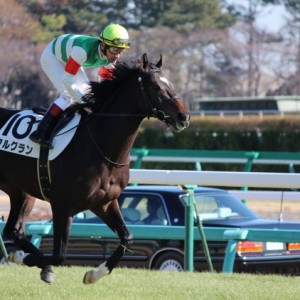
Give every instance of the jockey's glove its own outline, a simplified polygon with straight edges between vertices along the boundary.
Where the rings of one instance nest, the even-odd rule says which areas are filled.
[[[81,102],[82,104],[85,103],[89,102],[87,98],[84,96],[81,97]]]
[[[82,96],[79,101],[74,101],[73,99],[72,104],[79,105],[83,106],[88,105],[92,102],[88,100],[86,96]]]

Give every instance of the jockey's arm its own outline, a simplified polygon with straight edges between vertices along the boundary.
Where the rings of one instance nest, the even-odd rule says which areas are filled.
[[[82,51],[78,51],[80,49],[75,49],[76,51],[72,52],[66,63],[65,68],[63,75],[62,81],[65,88],[71,97],[73,101],[74,101],[78,103],[82,103],[82,100],[83,94],[79,89],[79,88],[75,82],[75,76],[79,70],[82,64],[86,61],[87,57],[87,56],[86,52],[81,49],[80,50]]]

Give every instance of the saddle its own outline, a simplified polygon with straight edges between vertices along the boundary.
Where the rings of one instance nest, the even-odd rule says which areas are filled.
[[[45,200],[49,201],[49,197],[51,186],[50,174],[49,157],[49,147],[40,147],[39,157],[37,161],[38,171],[38,178],[41,192]],[[60,116],[57,124],[50,134],[50,141],[52,142],[53,138],[74,118],[76,112],[82,113],[85,107],[89,106],[87,102],[86,104],[74,104],[68,107]],[[46,109],[39,107],[35,107],[31,109],[35,113],[41,115],[45,115],[47,111]]]
[[[76,112],[82,113],[86,107],[90,107],[89,103],[85,103],[81,104],[77,103],[69,106],[59,117],[58,123],[56,125],[50,134],[50,140],[52,141],[56,134],[68,124],[73,118]],[[44,116],[46,114],[47,110],[47,109],[40,107],[33,107],[32,110],[36,114]]]

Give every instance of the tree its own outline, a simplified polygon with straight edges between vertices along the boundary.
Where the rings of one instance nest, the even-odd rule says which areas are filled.
[[[166,9],[162,15],[160,23],[165,26],[172,28],[180,32],[188,32],[192,30],[198,29],[209,28],[225,28],[231,26],[234,22],[233,16],[229,13],[224,13],[221,8],[219,1],[215,0],[205,1],[207,0],[192,0],[184,1],[176,0],[172,2],[168,9]]]
[[[37,39],[37,42],[42,42],[46,40],[48,41],[57,36],[65,32],[79,33],[94,34],[99,33],[108,20],[105,14],[99,7],[99,1],[80,1],[76,0],[74,1],[66,0],[60,1],[56,0],[36,1],[19,0],[19,2],[31,12],[39,21],[40,27],[30,28],[35,30],[35,34],[33,38]]]
[[[39,47],[33,44],[30,40],[32,33],[27,24],[37,22],[16,0],[6,1],[0,0],[0,10],[1,34],[0,38],[1,48],[0,62],[1,66],[0,81],[0,105],[3,107],[19,108],[30,103],[40,104],[47,100],[47,92],[43,86],[43,76],[39,66]],[[42,87],[39,89],[35,88],[38,86]],[[34,78],[35,85],[32,83]]]
[[[295,72],[289,79],[287,83],[290,90],[290,94],[300,95],[300,1],[294,0],[283,0],[283,4],[284,3],[287,10],[291,16],[291,20],[287,23],[290,38],[289,43],[296,43],[295,54],[292,60],[296,68]]]
[[[285,25],[281,32],[282,37],[281,46],[283,54],[281,58],[281,66],[276,71],[277,76],[283,81],[278,88],[270,89],[268,93],[270,95],[300,95],[300,0],[278,0],[281,4],[285,6],[287,13],[288,11],[289,16]]]
[[[172,28],[178,31],[185,32],[201,28],[225,28],[233,24],[234,20],[231,14],[223,11],[218,0],[190,0],[183,2],[180,0],[168,0],[164,1],[156,0],[130,0],[74,1],[67,0],[61,1],[56,0],[36,1],[18,0],[27,8],[38,17],[42,25],[45,26],[43,19],[44,16],[50,16],[55,19],[58,15],[65,15],[66,22],[62,29],[66,32],[72,32],[76,33],[81,32],[98,34],[107,23],[114,22],[119,23],[128,28],[139,30],[146,28],[152,28],[160,25]]]
[[[2,55],[3,63],[7,74],[5,86],[12,77],[15,83],[18,75],[20,84],[24,78],[34,81],[40,79],[47,92],[51,92],[51,85],[41,70],[38,59],[40,54],[46,43],[54,37],[63,33],[74,33],[96,35],[110,22],[117,22],[128,28],[132,42],[132,47],[124,56],[138,57],[145,52],[155,61],[163,52],[164,72],[173,82],[177,88],[178,93],[190,101],[195,97],[232,96],[249,96],[261,95],[265,69],[271,70],[277,77],[278,82],[291,76],[291,72],[284,73],[288,64],[295,65],[296,58],[295,53],[288,53],[295,43],[290,35],[283,46],[281,33],[271,34],[256,26],[256,20],[266,5],[283,3],[284,0],[260,0],[236,1],[237,5],[230,5],[228,0],[190,0],[186,1],[172,0],[161,1],[157,0],[95,0],[91,1],[67,0],[15,0],[8,3],[18,4],[13,13],[23,14],[12,19],[17,20],[26,16],[18,35],[15,39],[10,28],[10,36],[4,41],[9,53],[14,53],[14,60],[18,61],[19,72],[13,75],[10,62]],[[9,26],[14,26],[11,18]],[[242,3],[249,4],[241,7]],[[22,60],[21,55],[27,57]],[[16,59],[20,55],[20,62]],[[33,73],[30,77],[29,70]],[[36,72],[39,76],[35,79]],[[43,96],[38,99],[48,98]],[[8,19],[4,15],[3,20]],[[293,31],[294,37],[297,31]]]
[[[43,43],[64,32],[81,33],[97,35],[108,22],[118,22],[130,29],[130,35],[134,42],[130,52],[134,56],[140,56],[143,51],[151,51],[156,58],[160,53],[165,53],[165,71],[169,72],[183,93],[188,94],[187,90],[197,90],[202,81],[202,74],[196,74],[203,69],[201,50],[217,38],[217,34],[212,34],[212,28],[223,28],[230,25],[234,20],[229,14],[223,12],[218,0],[205,1],[201,0],[190,0],[186,2],[175,0],[160,1],[156,0],[142,0],[138,1],[128,0],[81,1],[57,0],[36,1],[18,0],[23,5],[37,18],[39,24],[33,23],[29,28],[33,33],[30,37],[34,42]],[[194,55],[199,52],[200,61],[195,65],[190,54]],[[185,59],[187,63],[177,64]],[[183,78],[180,74],[185,74]]]
[[[244,60],[240,61],[240,65],[247,74],[246,83],[247,81],[247,88],[243,96],[257,96],[261,94],[263,82],[262,82],[266,77],[265,73],[269,73],[273,72],[272,77],[276,74],[272,68],[272,66],[277,67],[281,54],[278,50],[282,39],[280,33],[275,34],[267,32],[264,28],[260,29],[257,25],[257,20],[264,12],[263,8],[269,5],[275,5],[280,4],[280,0],[250,0],[241,2],[236,1],[234,4],[230,4],[226,1],[223,2],[228,11],[236,17],[237,23],[233,28],[236,36],[239,36],[244,46],[240,49],[243,53]],[[271,84],[271,80],[269,80],[269,84]]]
[[[64,15],[62,14],[61,14],[57,16],[49,15],[45,15],[41,17],[41,19],[40,23],[35,22],[29,23],[28,22],[27,26],[32,32],[31,38],[30,36],[31,41],[38,43],[46,43],[53,39],[54,38],[64,33],[62,29],[66,23],[66,19]]]

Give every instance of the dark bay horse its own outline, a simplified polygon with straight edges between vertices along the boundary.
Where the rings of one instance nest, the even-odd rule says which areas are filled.
[[[80,123],[72,140],[64,151],[56,158],[50,161],[51,187],[49,198],[53,216],[54,243],[52,257],[47,257],[25,237],[24,224],[33,207],[36,198],[43,199],[38,181],[37,166],[37,159],[8,152],[0,151],[0,189],[7,193],[10,199],[11,208],[7,222],[3,232],[4,236],[11,240],[23,250],[11,253],[10,257],[12,261],[29,266],[35,266],[41,269],[41,279],[48,283],[52,283],[55,279],[51,266],[61,265],[65,259],[68,239],[73,216],[78,212],[89,209],[102,219],[112,231],[116,233],[120,239],[120,245],[111,256],[96,269],[86,273],[83,280],[84,284],[93,283],[111,272],[121,258],[133,238],[125,224],[116,199],[127,185],[129,178],[129,162],[130,152],[142,121],[146,117],[152,117],[157,118],[177,131],[184,129],[189,125],[190,116],[187,110],[176,94],[172,83],[161,74],[162,58],[155,64],[149,62],[145,53],[140,60],[120,61],[116,64],[112,77],[100,82],[90,82],[90,92],[86,95],[89,100],[89,109],[82,109]],[[0,126],[18,111],[0,109]]]

